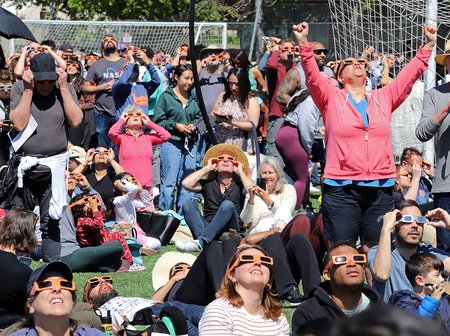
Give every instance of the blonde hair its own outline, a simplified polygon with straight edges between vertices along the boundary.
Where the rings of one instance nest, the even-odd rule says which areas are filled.
[[[233,283],[228,276],[228,270],[234,263],[239,256],[241,254],[245,251],[251,249],[256,249],[266,255],[268,254],[258,245],[247,245],[237,250],[232,257],[228,265],[226,274],[224,277],[219,293],[220,297],[226,299],[233,307],[239,308],[243,306],[244,304],[242,297],[237,292]],[[283,308],[279,302],[277,292],[272,287],[272,272],[270,272],[270,276],[268,284],[264,290],[262,301],[261,303],[262,307],[262,313],[265,318],[273,320],[277,320],[283,313]]]

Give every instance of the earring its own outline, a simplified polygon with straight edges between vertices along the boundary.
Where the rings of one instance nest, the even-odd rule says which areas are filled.
[[[236,287],[237,283],[237,281],[231,281],[233,286]]]

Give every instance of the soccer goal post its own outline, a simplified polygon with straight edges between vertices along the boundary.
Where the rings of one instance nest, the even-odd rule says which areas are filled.
[[[173,55],[180,44],[189,42],[189,24],[186,22],[138,22],[120,21],[121,22],[95,21],[26,20],[24,21],[36,38],[38,42],[48,39],[55,40],[57,47],[63,43],[68,42],[72,44],[75,50],[85,49],[88,52],[95,51],[99,51],[102,38],[106,35],[111,35],[117,37],[119,44],[133,45],[162,50]],[[225,49],[227,45],[227,23],[203,23],[195,23],[195,43],[207,45],[214,44]],[[9,45],[4,45],[11,55],[29,42],[21,39],[10,40]]]

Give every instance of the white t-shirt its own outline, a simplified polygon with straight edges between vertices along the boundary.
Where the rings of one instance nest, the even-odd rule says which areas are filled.
[[[270,320],[261,315],[252,315],[246,311],[244,307],[236,308],[223,299],[219,298],[210,303],[206,308],[199,323],[199,334],[202,336],[218,336],[222,335],[245,336],[260,336],[289,335],[289,325],[285,316],[281,315],[277,320]]]

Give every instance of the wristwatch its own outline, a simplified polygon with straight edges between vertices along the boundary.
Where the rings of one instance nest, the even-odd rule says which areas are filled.
[[[268,207],[268,210],[272,210],[272,209],[274,205],[274,201],[271,201],[273,202],[269,205],[268,205],[267,209]]]

